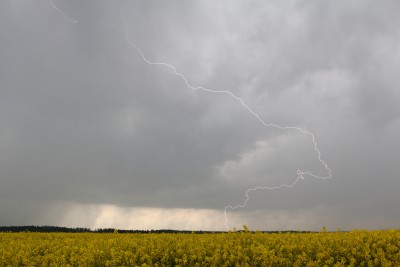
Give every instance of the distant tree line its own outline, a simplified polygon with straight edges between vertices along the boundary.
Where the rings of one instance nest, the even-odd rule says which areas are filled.
[[[56,226],[36,226],[30,225],[32,226],[0,226],[0,232],[42,232],[46,233],[51,232],[72,233],[79,233],[90,232],[93,231],[89,228],[80,228],[82,227],[76,228],[71,228]]]
[[[0,232],[30,232],[53,233],[122,233],[136,233],[149,234],[172,233],[193,234],[226,233],[226,231],[199,231],[177,230],[166,229],[154,230],[129,230],[123,229],[105,228],[93,229],[80,227],[74,228],[63,227],[57,226],[32,226],[0,226]],[[309,231],[259,231],[257,232],[270,233],[312,233]],[[239,230],[236,232],[243,232],[248,231],[247,227],[245,230]],[[254,232],[253,230],[248,232]]]
[[[112,233],[148,233],[146,234],[155,233],[193,233],[197,234],[212,233],[221,233],[223,232],[199,231],[175,230],[166,229],[156,230],[131,230],[108,228],[101,228],[93,230],[89,228],[81,228],[83,227],[72,228],[56,226],[37,226],[32,225],[28,226],[0,226],[0,232],[31,232],[54,233]]]

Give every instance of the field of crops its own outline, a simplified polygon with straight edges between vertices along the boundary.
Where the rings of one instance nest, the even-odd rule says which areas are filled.
[[[210,234],[128,234],[72,233],[0,233],[0,266],[325,266],[400,266],[400,230],[389,230],[387,231],[365,231],[306,233],[279,233],[273,234],[263,233],[241,232]]]

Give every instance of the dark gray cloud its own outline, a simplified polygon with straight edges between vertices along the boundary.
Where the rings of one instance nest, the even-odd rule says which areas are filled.
[[[247,208],[230,213],[229,218],[239,225],[243,222],[258,228],[279,227],[315,229],[327,223],[334,228],[369,227],[374,228],[397,227],[392,223],[399,219],[397,204],[400,200],[395,189],[400,186],[398,174],[400,115],[398,81],[400,32],[397,1],[378,3],[371,1],[337,2],[333,5],[315,1],[283,3],[278,1],[181,2],[89,1],[84,3],[69,1],[53,1],[57,8],[79,23],[73,24],[47,2],[2,1],[0,5],[0,199],[1,224],[28,224],[32,223],[101,226],[107,217],[130,212],[136,216],[143,215],[142,223],[157,227],[145,209],[153,211],[154,221],[161,216],[169,217],[167,226],[171,225],[174,211],[192,222],[178,227],[224,228],[223,218],[215,218],[225,206],[243,203],[246,189],[258,186],[274,186],[295,181],[297,168],[325,177],[327,171],[317,159],[310,137],[295,130],[280,130],[264,127],[231,96],[190,90],[169,68],[147,64],[116,27],[123,28],[129,35],[129,39],[140,47],[149,60],[173,64],[193,85],[219,90],[228,90],[243,98],[265,121],[285,126],[299,126],[314,133],[324,160],[333,170],[334,178],[323,181],[308,177],[291,189],[252,192]],[[197,225],[192,220],[205,215],[212,216]],[[81,212],[86,205],[92,212],[88,215]],[[133,222],[123,227],[140,227]],[[72,216],[59,220],[64,213]]]

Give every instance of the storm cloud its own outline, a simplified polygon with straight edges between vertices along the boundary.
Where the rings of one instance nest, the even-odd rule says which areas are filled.
[[[337,1],[330,3],[315,1],[170,1],[53,1],[59,12],[47,1],[7,1],[0,2],[0,225],[51,224],[88,227],[117,227],[135,229],[165,228],[218,230],[225,229],[223,213],[225,206],[243,204],[247,188],[291,184],[296,178],[298,169],[326,177],[327,171],[318,159],[310,136],[295,130],[282,130],[264,126],[236,100],[227,94],[216,94],[188,88],[183,80],[167,67],[147,64],[118,28],[126,32],[130,41],[140,48],[150,61],[171,63],[194,86],[230,91],[242,99],[267,123],[300,127],[314,134],[323,159],[332,170],[333,179],[321,180],[307,176],[293,188],[252,191],[246,207],[228,213],[229,225],[239,227],[244,224],[257,229],[291,229],[318,230],[324,225],[333,229],[398,227],[400,194],[399,158],[400,102],[399,78],[400,62],[400,4],[396,1]],[[66,16],[79,22],[73,24]]]

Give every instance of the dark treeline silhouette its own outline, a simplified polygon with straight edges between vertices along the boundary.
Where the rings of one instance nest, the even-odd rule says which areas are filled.
[[[226,231],[199,231],[177,230],[166,229],[154,230],[131,230],[108,228],[102,228],[93,230],[89,228],[84,228],[80,227],[76,228],[72,228],[56,226],[32,226],[0,226],[0,232],[30,232],[53,233],[136,233],[149,234],[172,233],[176,233],[189,234],[193,233],[195,234],[226,233]],[[312,233],[309,231],[258,231],[265,233]],[[244,230],[240,230],[236,232],[245,232]],[[254,232],[253,230],[248,232]]]
[[[71,228],[55,226],[0,226],[0,232],[44,232],[48,233],[53,232],[72,233],[76,233],[91,232],[91,228]]]
[[[92,232],[103,233],[115,233],[116,230],[119,233],[149,233],[147,234],[154,233],[186,233],[184,234],[193,233],[197,234],[212,233],[224,233],[221,231],[216,232],[206,231],[198,231],[178,230],[165,229],[155,230],[124,230],[109,228],[105,228],[101,229],[97,229],[92,231]]]
[[[117,233],[115,232],[122,233],[194,233],[198,234],[207,233],[213,233],[208,231],[196,231],[174,230],[167,229],[155,230],[131,230],[108,228],[102,228],[93,230],[89,228],[72,228],[56,226],[36,226],[30,225],[32,226],[0,226],[0,232],[34,232],[51,233],[55,232],[64,233]]]

